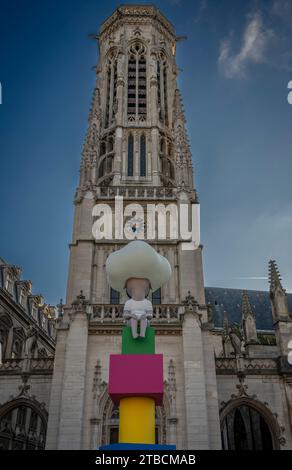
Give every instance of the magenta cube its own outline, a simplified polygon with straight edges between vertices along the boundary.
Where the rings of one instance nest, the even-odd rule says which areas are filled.
[[[108,388],[109,394],[114,404],[118,405],[121,398],[135,396],[152,397],[155,401],[156,405],[162,405],[163,399],[163,354],[110,354],[109,377],[109,386]]]

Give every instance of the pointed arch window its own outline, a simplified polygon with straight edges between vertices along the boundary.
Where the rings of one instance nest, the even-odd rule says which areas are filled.
[[[134,143],[133,136],[131,133],[128,138],[128,176],[133,176],[134,157]]]
[[[39,406],[29,401],[31,400],[21,398],[4,405],[0,410],[0,449],[9,450],[44,450],[45,446],[46,431],[47,425],[47,414]]]
[[[144,134],[142,134],[140,138],[140,176],[144,177],[145,175],[146,177],[146,139]]]
[[[129,50],[128,67],[128,118],[130,122],[134,122],[138,120],[143,123],[146,119],[147,109],[147,85],[146,78],[147,71],[146,54],[146,50],[143,44],[138,42],[131,46]]]
[[[228,413],[226,415],[222,422],[221,426],[222,448],[225,450],[269,450],[273,449],[273,441],[270,427],[262,414],[252,406],[248,406],[247,404],[243,404],[234,408]]]
[[[174,167],[171,161],[169,159],[169,174],[171,179],[174,180],[175,176],[174,171]]]
[[[105,163],[105,159],[104,159],[100,162],[99,169],[98,177],[101,178],[104,176],[104,169]]]
[[[104,141],[102,141],[100,145],[100,156],[104,155],[106,152],[106,142]]]

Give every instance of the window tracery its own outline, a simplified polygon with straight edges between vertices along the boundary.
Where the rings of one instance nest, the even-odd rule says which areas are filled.
[[[130,46],[128,54],[128,118],[129,122],[145,122],[147,114],[147,84],[146,80],[147,76],[146,47],[140,42],[136,42]]]
[[[8,405],[4,405],[2,413],[0,408],[0,449],[7,450],[40,450],[45,448],[45,442],[47,423],[44,413],[32,402],[30,404],[29,400],[22,400],[20,399]]]
[[[278,448],[277,434],[279,434],[278,425],[270,411],[262,404],[257,401],[247,398],[237,399],[232,403],[230,402],[221,412],[221,430],[222,448],[225,450],[266,450]]]

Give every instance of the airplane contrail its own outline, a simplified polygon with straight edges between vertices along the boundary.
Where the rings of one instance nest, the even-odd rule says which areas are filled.
[[[268,280],[268,277],[262,276],[253,276],[247,277],[248,276],[244,277],[234,277],[226,279],[221,279],[212,282],[223,282],[235,280]]]
[[[235,277],[232,279],[236,279],[251,280],[268,280],[268,277],[266,276],[252,276],[248,277]]]

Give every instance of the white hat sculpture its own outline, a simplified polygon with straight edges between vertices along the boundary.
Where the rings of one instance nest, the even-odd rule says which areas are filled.
[[[149,280],[152,291],[155,291],[169,280],[171,275],[171,267],[167,259],[158,253],[147,243],[141,240],[136,240],[131,242],[121,249],[112,253],[107,259],[106,264],[106,270],[110,286],[114,289],[120,292],[124,290],[127,280],[131,278],[140,278]]]

